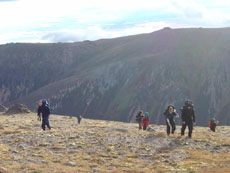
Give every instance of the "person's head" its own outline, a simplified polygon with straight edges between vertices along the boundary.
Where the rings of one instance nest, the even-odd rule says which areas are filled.
[[[185,102],[185,106],[193,105],[192,104],[192,100],[186,100]]]
[[[39,100],[38,105],[41,106],[42,106],[43,102],[42,104],[42,100]]]
[[[169,113],[173,113],[174,111],[174,110],[172,106],[170,106],[169,109]]]
[[[39,102],[39,106],[46,105],[47,104],[47,100],[45,99],[41,99]]]
[[[140,111],[140,115],[144,115],[144,111]]]
[[[144,115],[148,117],[149,117],[149,113],[148,112],[144,112]]]
[[[189,104],[187,108],[190,110],[192,109],[192,106],[190,105]]]
[[[187,109],[191,110],[193,108],[193,104],[191,100],[186,100],[185,103],[185,107],[186,105]]]

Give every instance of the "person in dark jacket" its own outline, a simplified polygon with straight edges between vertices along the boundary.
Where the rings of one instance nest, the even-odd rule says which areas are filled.
[[[137,121],[139,125],[139,129],[141,130],[142,128],[142,124],[144,116],[144,112],[142,111],[140,111],[136,116],[136,121]]]
[[[81,115],[77,115],[78,123],[79,125],[81,123],[82,117]]]
[[[216,127],[219,123],[219,121],[218,121],[214,118],[212,118],[209,122],[209,127],[211,131],[215,132]]]
[[[38,112],[37,110],[38,120],[40,120],[41,121],[42,119],[42,125],[43,126],[41,126],[44,131],[46,130],[46,125],[50,131],[51,129],[49,122],[50,110],[48,103],[45,99],[43,99],[39,101]]]
[[[167,132],[166,130],[168,137],[170,134],[170,129],[171,131],[171,132],[173,135],[176,129],[175,120],[174,122],[174,117],[177,117],[178,119],[179,115],[180,114],[176,113],[176,110],[174,106],[173,105],[169,105],[165,111],[164,113],[166,121],[167,128]]]
[[[181,113],[182,121],[182,125],[181,132],[181,136],[184,136],[184,133],[187,126],[188,126],[189,131],[188,133],[188,137],[190,138],[192,137],[193,125],[196,125],[195,116],[194,106],[192,102],[193,101],[187,100],[184,106],[182,110],[181,108],[182,114]]]

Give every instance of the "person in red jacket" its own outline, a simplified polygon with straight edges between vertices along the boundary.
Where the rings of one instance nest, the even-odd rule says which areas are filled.
[[[211,131],[215,132],[216,127],[219,123],[219,121],[218,121],[214,118],[212,118],[209,122],[209,124],[208,125]]]
[[[146,112],[145,111],[143,121],[142,122],[143,130],[146,130],[150,123],[149,117],[149,113],[147,112]]]

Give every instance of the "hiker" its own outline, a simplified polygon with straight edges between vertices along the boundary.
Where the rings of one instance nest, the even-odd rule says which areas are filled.
[[[139,111],[139,112],[136,116],[136,121],[137,121],[139,125],[139,128],[141,131],[142,127],[142,123],[144,116],[144,112],[143,111]]]
[[[46,102],[46,99],[43,99],[39,101],[38,112],[37,110],[38,120],[40,121],[42,120],[42,126],[41,126],[44,131],[46,130],[46,125],[50,131],[51,129],[49,122],[50,110],[47,100]],[[40,118],[42,117],[42,119]],[[42,113],[42,116],[41,115]]]
[[[219,121],[218,121],[214,118],[213,118],[209,121],[209,125],[208,125],[211,131],[215,132],[216,127],[219,123]]]
[[[146,130],[150,123],[149,117],[149,113],[148,112],[144,112],[144,117],[142,122],[143,130]]]
[[[195,116],[194,106],[191,100],[187,100],[185,103],[185,104],[181,110],[182,111],[181,118],[182,116],[182,121],[181,136],[184,136],[184,133],[187,126],[188,126],[189,131],[188,133],[188,137],[190,138],[192,137],[193,125],[196,125]]]
[[[78,123],[79,125],[81,122],[82,116],[81,115],[77,115]]]
[[[178,119],[179,118],[179,114],[175,112],[177,111],[176,110],[174,106],[173,105],[169,105],[165,111],[164,113],[166,121],[167,128],[167,132],[166,130],[168,137],[170,134],[170,129],[171,131],[171,132],[173,135],[176,129],[174,118],[175,115]]]

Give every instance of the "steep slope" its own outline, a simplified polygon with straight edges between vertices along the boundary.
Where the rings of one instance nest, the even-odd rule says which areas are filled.
[[[201,173],[212,172],[224,173],[230,171],[229,165],[230,157],[229,153],[230,151],[230,127],[219,126],[216,133],[211,132],[207,127],[195,127],[193,139],[181,138],[179,134],[179,126],[174,136],[167,137],[165,133],[165,126],[151,125],[150,131],[140,131],[137,124],[83,119],[82,123],[78,126],[76,118],[60,116],[51,116],[51,120],[52,130],[44,132],[40,130],[40,122],[37,121],[36,114],[21,114],[17,115],[0,116],[0,172],[26,172],[30,173],[39,172],[54,172],[58,173],[79,172],[140,172],[146,173],[151,172],[165,172],[169,173],[182,172],[197,172]]]
[[[223,28],[221,29],[164,29],[153,33],[121,38],[69,44],[27,44],[5,45],[1,46],[0,57],[1,65],[6,70],[0,73],[2,86],[0,97],[3,103],[16,102],[21,102],[29,106],[30,108],[35,109],[36,101],[43,97],[48,98],[55,113],[72,115],[83,114],[88,118],[92,118],[125,121],[134,121],[135,112],[139,109],[143,109],[149,111],[151,115],[151,121],[155,123],[164,123],[164,118],[162,112],[167,104],[172,103],[179,109],[186,98],[192,98],[196,106],[197,117],[198,125],[207,125],[209,118],[215,116],[220,120],[222,124],[229,124],[230,118],[230,113],[225,111],[230,103],[229,95],[230,91],[230,60],[229,56],[230,52],[230,28]],[[18,72],[14,71],[17,75],[7,73],[16,67],[18,67]],[[17,46],[22,47],[24,53],[14,51]],[[27,64],[23,66],[23,63],[28,57]],[[41,56],[38,56],[39,52],[43,52]],[[10,49],[6,50],[7,45]],[[20,71],[23,67],[23,73]],[[19,73],[22,79],[20,81]]]

